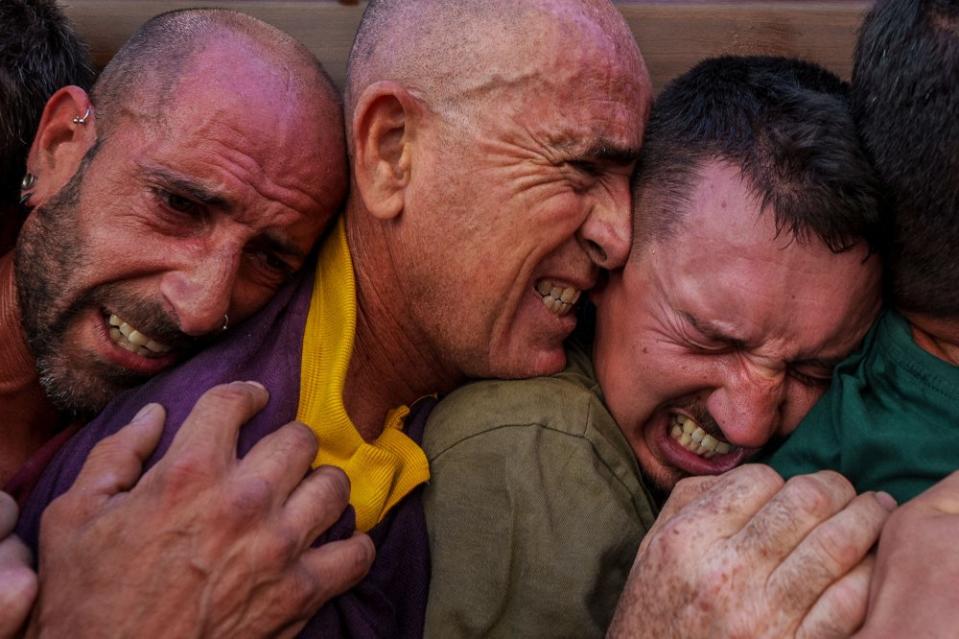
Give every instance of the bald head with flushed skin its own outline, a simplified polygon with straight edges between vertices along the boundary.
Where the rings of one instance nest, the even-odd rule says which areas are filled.
[[[96,412],[119,391],[165,369],[197,349],[203,339],[237,324],[263,306],[288,277],[307,264],[313,244],[341,206],[348,183],[341,103],[315,58],[292,38],[253,18],[223,10],[190,10],[159,15],[142,27],[118,53],[94,87],[92,97],[75,86],[60,90],[47,104],[30,157],[30,169],[38,178],[29,203],[34,207],[23,228],[16,254],[16,283],[23,325],[47,394],[61,410],[82,413]]]
[[[463,108],[494,107],[500,91],[511,87],[530,92],[529,80],[545,84],[565,81],[562,72],[576,73],[578,61],[598,54],[614,56],[635,79],[644,84],[643,91],[652,92],[645,65],[626,22],[608,0],[524,0],[373,0],[368,6],[355,39],[349,60],[346,100],[347,123],[351,121],[359,97],[370,84],[394,80],[436,111]],[[545,68],[553,72],[543,75]]]
[[[606,0],[373,0],[367,7],[350,56],[346,107],[353,175],[347,218],[348,237],[359,277],[358,343],[376,342],[376,351],[423,363],[396,385],[405,396],[448,390],[469,377],[522,377],[557,372],[566,363],[562,343],[575,326],[574,302],[596,283],[602,269],[616,268],[625,261],[630,239],[629,177],[641,143],[652,92],[645,65],[629,30],[616,8]]]

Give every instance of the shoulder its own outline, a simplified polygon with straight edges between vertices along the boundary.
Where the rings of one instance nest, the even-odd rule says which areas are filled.
[[[557,375],[520,380],[488,380],[469,383],[444,398],[431,412],[424,437],[424,447],[431,460],[448,450],[471,439],[486,436],[503,429],[530,427],[576,438],[586,437],[591,423],[607,413],[599,394],[598,385],[592,377],[591,370],[583,367],[581,361],[573,361],[573,355],[565,370]]]

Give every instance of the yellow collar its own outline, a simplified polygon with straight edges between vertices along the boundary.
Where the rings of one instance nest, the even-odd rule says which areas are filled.
[[[428,462],[422,449],[402,432],[404,418],[409,414],[409,407],[399,406],[387,415],[383,431],[374,442],[365,442],[346,412],[343,402],[343,390],[354,341],[356,324],[356,306],[355,283],[343,217],[321,247],[305,331],[301,364],[301,380],[297,419],[309,426],[319,440],[319,450],[313,466],[330,465],[339,467],[349,476],[351,483],[351,503],[356,511],[357,529],[367,531],[384,518],[390,508],[417,486],[429,479]]]

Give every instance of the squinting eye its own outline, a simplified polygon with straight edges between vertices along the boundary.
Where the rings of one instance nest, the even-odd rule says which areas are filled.
[[[826,388],[831,384],[832,378],[831,374],[825,378],[821,375],[812,375],[804,373],[795,369],[790,369],[789,374],[795,379],[801,383],[809,387]]]
[[[603,172],[600,166],[592,162],[580,160],[572,160],[567,163],[577,170],[589,176],[594,177],[600,176]]]
[[[182,196],[158,188],[157,192],[160,197],[170,209],[177,212],[191,215],[195,215],[199,211],[200,207],[196,202]]]
[[[281,259],[274,254],[266,251],[251,251],[250,255],[253,260],[263,268],[273,272],[283,278],[288,277],[294,273],[294,268],[285,261]]]

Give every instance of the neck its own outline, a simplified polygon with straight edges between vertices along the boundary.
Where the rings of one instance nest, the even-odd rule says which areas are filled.
[[[41,446],[59,429],[60,423],[57,412],[47,400],[38,381],[34,359],[29,350],[21,325],[19,307],[17,302],[12,252],[0,257],[0,413],[4,418],[0,427],[0,487]]]
[[[959,318],[941,318],[915,313],[903,313],[910,325],[913,339],[918,346],[936,357],[954,366],[959,366]]]
[[[345,384],[344,401],[347,412],[365,439],[373,439],[381,432],[386,413],[400,404],[409,404],[426,395],[449,392],[463,380],[462,375],[446,366],[418,329],[401,284],[396,277],[396,265],[390,261],[389,238],[383,236],[380,222],[372,221],[372,216],[351,206],[347,214],[347,238],[356,274],[357,319],[355,342]]]

